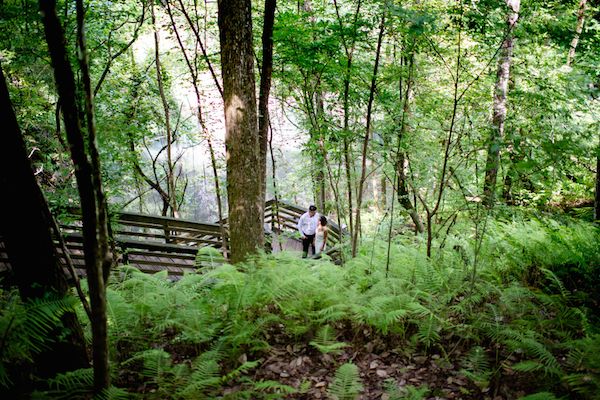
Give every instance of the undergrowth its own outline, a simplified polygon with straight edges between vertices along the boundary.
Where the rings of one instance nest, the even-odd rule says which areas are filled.
[[[392,261],[386,273],[387,243],[380,240],[368,241],[358,256],[341,267],[322,260],[301,261],[296,254],[263,255],[238,266],[226,264],[204,269],[172,283],[163,272],[151,276],[123,266],[108,289],[108,314],[113,380],[117,386],[128,388],[148,399],[246,398],[263,399],[299,396],[311,387],[309,380],[293,386],[277,380],[261,380],[253,378],[273,346],[302,342],[318,354],[335,355],[358,348],[376,336],[410,361],[411,353],[438,354],[453,363],[473,388],[471,399],[498,392],[503,382],[510,381],[514,389],[530,395],[547,393],[591,399],[600,399],[600,337],[595,319],[593,279],[598,279],[600,249],[598,229],[585,223],[558,223],[549,219],[515,222],[491,223],[476,268],[451,246],[447,246],[433,259],[426,258],[423,249],[410,240],[399,236],[392,245]],[[330,398],[356,399],[364,385],[356,365],[341,362],[331,373],[327,393]],[[390,398],[422,398],[433,388],[400,387],[391,380],[384,385]],[[472,252],[473,240],[467,233],[450,240]],[[586,278],[584,289],[577,283]]]

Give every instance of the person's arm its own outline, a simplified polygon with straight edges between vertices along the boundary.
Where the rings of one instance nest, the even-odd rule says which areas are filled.
[[[303,233],[301,228],[303,221],[305,218],[305,214],[303,214],[300,218],[297,225],[297,228],[300,234],[302,239],[305,239],[305,237],[304,233]]]

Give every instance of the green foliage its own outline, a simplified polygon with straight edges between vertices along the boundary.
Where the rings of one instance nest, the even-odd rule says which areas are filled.
[[[33,299],[27,302],[22,302],[16,291],[6,291],[0,288],[0,308],[3,312],[0,316],[0,386],[5,388],[11,385],[10,374],[13,368],[21,363],[33,361],[33,357],[46,349],[52,341],[61,340],[63,326],[61,322],[62,316],[66,313],[75,312],[75,308],[78,303],[77,299],[71,296],[63,297],[58,297],[51,295],[41,299]]]
[[[200,267],[207,268],[213,268],[217,266],[222,265],[225,261],[224,257],[221,251],[211,246],[204,246],[199,249],[196,255],[195,261],[194,265],[198,268]]]
[[[83,398],[87,395],[89,395],[93,386],[93,368],[86,368],[59,374],[48,381],[49,390],[43,393],[43,395],[52,398],[61,398],[65,399],[74,398]]]
[[[317,333],[314,340],[309,343],[323,353],[339,353],[343,348],[348,346],[348,344],[341,342],[336,342],[336,334],[334,329],[329,325],[322,326]]]
[[[430,392],[429,388],[425,385],[418,388],[412,385],[408,385],[400,387],[398,387],[396,383],[392,381],[388,381],[386,384],[386,393],[389,397],[389,400],[420,400],[425,399],[429,392]]]
[[[386,244],[377,239],[342,268],[326,261],[301,260],[293,254],[262,255],[243,264],[204,269],[202,273],[185,275],[178,281],[170,281],[165,273],[151,275],[123,266],[110,282],[107,293],[110,353],[115,385],[128,384],[126,376],[147,386],[144,397],[188,399],[218,397],[226,387],[233,388],[228,398],[278,398],[299,389],[276,381],[255,381],[251,378],[273,346],[293,342],[337,358],[355,350],[353,342],[339,342],[340,333],[370,332],[374,340],[393,341],[406,355],[418,351],[452,355],[460,345],[460,375],[482,390],[502,381],[506,373],[529,380],[532,391],[569,392],[592,400],[599,389],[598,365],[599,343],[592,312],[558,274],[563,265],[576,265],[585,272],[596,262],[597,231],[584,224],[533,221],[497,223],[489,228],[498,234],[484,241],[479,269],[475,279],[455,250],[442,250],[439,258],[427,259],[419,245],[404,239],[392,243],[392,261],[385,277]],[[3,348],[3,364],[41,349],[46,338],[36,332],[47,332],[65,311],[72,310],[77,300],[54,300],[22,305],[14,293],[3,296],[2,330],[11,338]],[[90,370],[64,374],[51,381],[47,396],[56,397],[89,393]],[[341,398],[355,398],[361,390],[357,367],[349,364],[339,368],[329,394]],[[424,396],[426,388],[395,392],[390,385],[389,396]],[[529,240],[522,240],[521,233],[526,232]],[[462,240],[463,246],[470,246],[470,240]],[[563,382],[563,390],[552,382]]]
[[[469,352],[463,362],[464,369],[460,372],[477,386],[482,389],[489,387],[490,379],[493,374],[490,362],[484,348],[480,346],[474,346]]]
[[[525,396],[518,398],[521,400],[558,400],[558,396],[557,398],[553,393],[547,392],[541,392],[537,393]]]
[[[340,366],[336,372],[335,377],[328,390],[330,397],[335,400],[353,400],[357,399],[359,394],[363,387],[360,380],[357,366],[351,363],[347,363]]]
[[[563,377],[563,381],[575,392],[587,398],[596,399],[600,399],[600,334],[596,334],[568,343],[566,347],[569,349],[568,358],[568,362],[571,372]]]

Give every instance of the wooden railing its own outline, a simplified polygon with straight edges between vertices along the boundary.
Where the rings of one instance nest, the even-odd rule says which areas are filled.
[[[295,205],[280,201],[268,200],[265,205],[265,223],[270,224],[273,231],[280,231],[297,232],[297,224],[300,217],[307,211]],[[328,237],[328,254],[339,255],[338,247],[340,240],[340,228],[334,221],[328,219],[329,232]]]
[[[181,275],[186,270],[214,264],[214,256],[197,256],[200,248],[209,246],[217,249],[226,255],[228,251],[227,219],[223,220],[225,236],[225,244],[223,240],[223,232],[219,223],[200,223],[195,221],[125,212],[121,212],[113,216],[111,223],[113,230],[112,234],[115,245],[121,255],[121,263],[134,265],[145,272],[155,272],[167,269],[169,275]],[[271,200],[266,203],[265,212],[265,225],[271,228],[266,230],[273,236],[284,237],[292,241],[299,241],[296,225],[305,210],[292,204]],[[83,241],[81,222],[75,209],[61,223],[62,234],[71,258],[81,274],[84,274]],[[327,254],[335,259],[339,259],[340,228],[331,220],[330,225]],[[8,268],[8,260],[0,237],[0,270]]]

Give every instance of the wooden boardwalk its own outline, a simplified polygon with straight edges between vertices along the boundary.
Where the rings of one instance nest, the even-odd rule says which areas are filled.
[[[119,258],[117,262],[121,265],[128,264],[148,273],[153,273],[166,270],[171,277],[181,276],[185,272],[191,272],[203,267],[224,262],[221,253],[227,254],[228,237],[227,230],[227,220],[223,220],[224,236],[219,223],[203,223],[187,220],[133,213],[122,212],[112,216],[113,239]],[[267,252],[277,252],[283,250],[301,250],[301,242],[295,233],[298,219],[306,210],[294,205],[271,200],[266,203],[265,212],[265,233]],[[63,239],[79,275],[85,276],[83,252],[83,240],[81,223],[77,214],[73,213],[60,222]],[[336,246],[339,242],[340,228],[334,223],[330,223],[330,232],[327,252],[334,260],[340,256]],[[0,237],[0,272],[10,269],[9,260]],[[64,265],[66,265],[57,241],[57,250]]]

